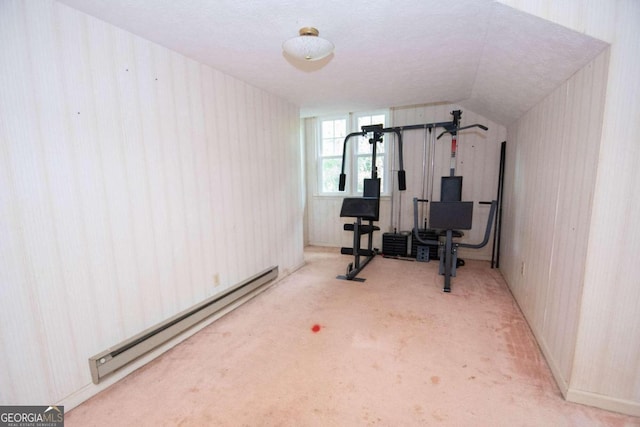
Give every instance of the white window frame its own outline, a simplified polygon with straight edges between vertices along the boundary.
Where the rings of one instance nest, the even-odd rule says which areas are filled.
[[[348,114],[342,115],[319,117],[317,123],[316,163],[317,171],[317,186],[319,195],[327,195],[331,196],[343,194],[349,190],[345,187],[345,192],[340,192],[336,187],[336,191],[325,191],[323,183],[323,161],[336,159],[340,165],[342,161],[342,149],[345,137],[350,133],[350,118]],[[323,145],[325,138],[323,134],[323,122],[332,121],[337,121],[340,120],[344,120],[345,124],[345,135],[340,137],[339,149],[335,154],[323,155]],[[347,154],[347,164],[345,167],[345,171],[349,166],[349,157]]]
[[[371,154],[370,148],[366,153],[358,153],[360,141],[367,141],[371,134],[366,137],[354,137],[350,138],[347,146],[346,163],[344,168],[347,178],[344,192],[337,191],[333,192],[324,191],[322,179],[322,168],[323,160],[337,157],[342,163],[342,147],[344,143],[344,139],[348,134],[361,131],[357,121],[363,118],[384,115],[384,127],[390,127],[390,110],[387,109],[321,117],[318,118],[316,146],[318,195],[325,196],[333,196],[337,195],[355,197],[362,196],[362,190],[358,191],[359,181],[357,167],[359,157],[370,158]],[[339,156],[327,155],[323,156],[322,152],[323,136],[322,131],[323,121],[346,120],[347,127],[345,135],[342,139]],[[378,176],[382,181],[381,196],[388,196],[390,192],[390,152],[391,146],[389,142],[394,136],[390,133],[383,133],[383,143],[377,146],[377,160],[381,165],[382,170],[378,170]],[[368,173],[366,178],[371,177]]]

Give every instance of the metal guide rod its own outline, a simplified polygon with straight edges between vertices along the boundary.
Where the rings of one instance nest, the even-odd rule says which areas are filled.
[[[452,135],[451,145],[450,164],[450,177],[455,177],[456,163],[457,141],[457,137],[456,135]]]
[[[425,126],[423,136],[423,141],[422,164],[422,190],[421,195],[424,200],[426,197],[427,166],[427,129]],[[425,218],[424,205],[421,205],[421,218]]]
[[[393,224],[394,218],[394,214],[395,192],[395,180],[393,172],[393,169],[391,169],[391,197],[390,216],[389,231],[394,230]],[[392,165],[395,164],[396,150],[392,150]]]
[[[454,127],[452,131],[450,131],[452,137],[451,142],[450,167],[450,175],[451,177],[455,176],[456,165],[457,143],[457,130],[459,127],[459,123],[462,113],[460,110],[452,111]]]
[[[435,133],[430,129],[430,149],[431,175],[429,179],[429,200],[433,200],[434,183],[435,177]]]
[[[402,230],[402,223],[401,219],[402,215],[402,198],[403,194],[401,191],[398,196],[398,216],[397,229],[398,231]],[[399,135],[402,136],[402,131],[399,131]],[[401,149],[400,155],[402,155],[402,151]],[[406,186],[406,181],[405,184]],[[396,231],[395,229],[394,232]]]

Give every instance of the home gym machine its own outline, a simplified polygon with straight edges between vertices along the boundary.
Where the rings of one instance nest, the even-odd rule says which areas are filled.
[[[478,249],[483,247],[488,243],[497,203],[496,199],[490,202],[478,202],[482,204],[490,204],[491,208],[485,230],[484,238],[481,243],[474,244],[454,242],[453,237],[462,237],[462,230],[468,230],[472,228],[473,202],[461,201],[462,187],[462,176],[456,176],[457,132],[473,127],[479,127],[486,131],[488,129],[481,125],[475,125],[460,127],[459,123],[462,112],[458,110],[452,112],[453,118],[452,122],[443,126],[446,130],[437,137],[438,139],[447,133],[451,134],[450,173],[449,177],[442,177],[441,186],[441,200],[437,202],[432,201],[429,206],[429,224],[432,229],[440,230],[439,235],[444,236],[444,241],[438,240],[423,239],[420,235],[418,226],[418,203],[425,203],[430,202],[425,199],[413,198],[414,225],[413,232],[413,238],[425,245],[438,245],[439,261],[439,274],[444,276],[443,292],[451,292],[451,277],[456,277],[457,253],[459,247]]]
[[[355,218],[353,224],[344,224],[344,230],[353,231],[353,244],[351,248],[345,247],[341,248],[341,253],[354,256],[354,261],[348,264],[346,274],[337,278],[348,280],[365,281],[357,276],[377,253],[377,249],[373,248],[373,232],[380,229],[373,223],[379,219],[380,190],[380,180],[377,175],[376,162],[376,144],[382,142],[383,133],[395,133],[397,142],[399,163],[398,174],[398,189],[402,191],[406,190],[406,175],[403,167],[402,146],[402,131],[422,129],[431,132],[438,128],[444,129],[437,139],[448,133],[452,136],[451,145],[449,177],[443,177],[441,183],[441,201],[429,203],[429,228],[437,231],[433,238],[423,238],[418,225],[418,203],[428,203],[428,199],[413,198],[414,218],[412,236],[416,241],[428,247],[437,247],[440,261],[439,274],[444,275],[444,292],[451,292],[451,277],[456,277],[457,253],[459,247],[478,249],[484,247],[488,242],[497,205],[496,201],[478,203],[491,205],[483,241],[476,244],[454,242],[453,239],[464,236],[460,230],[468,230],[472,228],[473,202],[461,201],[462,185],[462,177],[456,175],[457,135],[460,131],[476,127],[486,131],[488,127],[478,124],[460,126],[461,110],[452,111],[453,121],[385,128],[381,125],[362,126],[362,131],[349,134],[344,141],[341,172],[339,180],[339,190],[344,192],[346,181],[345,167],[348,141],[351,137],[372,135],[368,141],[372,146],[372,166],[371,177],[364,180],[363,197],[343,199],[340,216]],[[362,248],[361,237],[367,236],[366,246]]]
[[[347,267],[346,274],[336,278],[347,280],[364,281],[364,279],[356,277],[373,258],[377,253],[377,249],[373,247],[373,232],[381,229],[373,223],[379,219],[380,191],[380,179],[377,174],[376,159],[378,143],[382,143],[384,133],[394,132],[397,136],[397,148],[399,163],[398,176],[399,190],[403,192],[406,188],[405,172],[403,168],[402,149],[402,137],[399,130],[391,128],[384,128],[379,124],[377,125],[362,126],[362,132],[349,133],[344,140],[341,172],[339,178],[339,191],[345,191],[346,178],[345,169],[347,150],[347,144],[350,138],[358,136],[365,137],[370,134],[369,143],[372,147],[371,168],[371,177],[364,179],[363,197],[343,199],[340,216],[355,218],[353,224],[344,224],[344,230],[353,231],[353,242],[352,247],[341,247],[341,254],[353,255],[354,259]],[[361,237],[367,236],[366,248],[362,248]]]

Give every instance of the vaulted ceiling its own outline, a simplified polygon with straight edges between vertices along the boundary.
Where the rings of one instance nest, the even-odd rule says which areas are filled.
[[[519,117],[585,65],[606,47],[606,43],[490,0],[226,0],[57,0],[63,3],[286,99],[299,106],[303,117],[341,112],[444,102],[456,103],[506,126]],[[284,41],[297,35],[299,29],[306,26],[318,27],[321,36],[336,44],[332,56],[316,62],[297,62],[284,55],[281,48]]]

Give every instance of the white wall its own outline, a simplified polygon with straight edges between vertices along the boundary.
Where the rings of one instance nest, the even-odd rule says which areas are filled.
[[[67,402],[75,394],[91,395],[99,389],[92,385],[87,358],[274,264],[285,275],[303,264],[301,164],[298,110],[295,106],[215,70],[52,1],[15,1],[0,2],[0,302],[0,404],[45,404]]]
[[[459,132],[456,174],[464,176],[463,187],[463,200],[476,201],[491,201],[497,197],[500,149],[500,143],[506,139],[506,128],[472,112],[453,104],[439,104],[396,108],[392,109],[392,126],[405,126],[438,122],[448,122],[452,120],[451,111],[462,109],[462,126],[479,123],[489,127],[489,131],[471,130]],[[343,230],[342,224],[354,220],[339,217],[343,197],[318,196],[317,183],[317,164],[315,156],[316,119],[306,119],[307,173],[309,244],[334,247],[352,246],[352,233]],[[407,178],[407,191],[397,192],[397,174],[394,179],[396,190],[393,200],[393,219],[390,197],[382,197],[379,224],[381,231],[375,233],[374,244],[382,250],[382,234],[395,228],[399,231],[410,231],[413,226],[413,197],[422,197],[424,129],[403,131],[404,166]],[[449,175],[451,137],[446,135],[437,141],[434,159],[434,200],[439,200],[440,178]],[[473,229],[466,232],[461,242],[479,243],[483,238],[489,211],[488,205],[474,204]],[[460,256],[469,258],[491,260],[491,243],[481,250],[461,249]],[[396,146],[392,134],[387,134],[394,150]],[[397,157],[390,170],[397,171],[398,162]],[[436,129],[435,134],[439,136],[443,129]],[[431,161],[427,158],[427,164],[429,169]],[[430,191],[427,191],[426,198],[430,198]],[[427,170],[426,176],[430,176],[431,172]],[[390,159],[394,157],[391,151]]]
[[[565,303],[564,310],[574,311],[573,303],[579,305],[577,332],[574,322],[575,314],[569,315],[569,328],[564,339],[576,343],[572,361],[558,363],[557,372],[569,372],[566,396],[570,400],[640,416],[640,278],[633,264],[640,253],[640,204],[635,196],[640,185],[640,145],[637,140],[640,133],[640,82],[637,75],[640,64],[640,3],[634,0],[603,1],[591,0],[576,0],[560,2],[549,0],[504,0],[506,4],[611,43],[597,165],[592,189],[585,187],[580,190],[581,198],[585,191],[592,191],[591,215],[587,229],[588,240],[582,268],[572,259],[558,258],[557,262],[570,264],[577,267],[575,274],[583,276],[582,297],[577,303],[578,293]],[[514,209],[524,209],[523,201],[515,201]],[[557,287],[563,287],[565,283],[553,283]],[[517,222],[521,219],[517,215],[512,219]],[[509,128],[509,139],[514,139]],[[577,118],[575,124],[581,123]]]
[[[597,168],[608,61],[608,52],[604,52],[516,122],[508,128],[509,140],[506,162],[502,272],[536,336],[565,393],[570,381],[581,299],[595,179]]]

